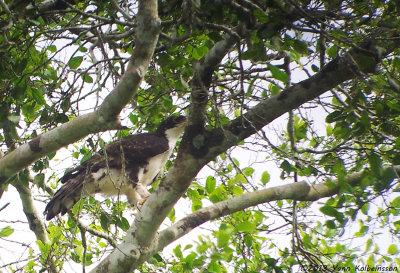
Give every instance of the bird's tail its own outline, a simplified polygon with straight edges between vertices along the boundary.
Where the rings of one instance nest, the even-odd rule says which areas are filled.
[[[46,220],[50,220],[60,213],[63,215],[71,209],[82,197],[83,192],[82,187],[83,189],[83,183],[80,179],[76,179],[71,180],[66,183],[56,192],[51,200],[47,205],[44,212],[46,216]]]

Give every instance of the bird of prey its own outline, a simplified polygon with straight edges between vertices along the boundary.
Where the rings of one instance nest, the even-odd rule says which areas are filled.
[[[61,178],[62,186],[54,195],[50,202],[47,205],[44,212],[48,221],[60,213],[63,215],[72,208],[77,201],[84,197],[100,193],[106,196],[113,196],[121,194],[126,195],[129,203],[136,206],[139,201],[145,200],[150,194],[146,189],[153,181],[162,170],[165,164],[172,152],[178,139],[183,132],[186,121],[185,116],[170,116],[158,126],[157,130],[153,133],[146,133],[131,135],[114,142],[105,146],[105,148],[85,161],[74,169],[68,172]]]

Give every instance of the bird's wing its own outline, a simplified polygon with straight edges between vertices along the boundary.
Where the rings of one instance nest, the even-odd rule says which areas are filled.
[[[66,173],[60,180],[64,185],[56,192],[51,200],[47,205],[45,209],[46,220],[50,220],[59,213],[63,215],[70,209],[74,206],[73,205],[83,197],[87,196],[90,192],[83,191],[84,184],[87,180],[94,183],[91,173],[96,172],[101,168],[107,166],[103,156],[99,154],[96,154],[72,170]]]
[[[74,204],[82,198],[82,194],[83,182],[85,178],[81,174],[75,176],[68,181],[68,183],[64,184],[54,195],[52,199],[47,205],[44,212],[46,216],[46,220],[50,220],[58,214],[60,213],[63,215],[72,208]]]
[[[120,158],[123,157],[128,165],[133,164],[140,164],[147,163],[148,159],[159,154],[161,154],[169,150],[168,141],[166,138],[159,136],[155,134],[138,134],[125,137],[106,146],[106,152],[108,158],[113,158],[119,156]],[[109,164],[113,165],[114,161]]]

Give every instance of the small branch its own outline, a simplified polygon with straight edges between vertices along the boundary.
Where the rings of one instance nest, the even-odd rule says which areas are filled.
[[[87,250],[86,235],[86,230],[82,228],[80,228],[80,232],[82,241],[82,246],[84,250],[83,252],[82,259],[82,273],[85,273],[86,271],[86,260]]]
[[[115,248],[117,247],[117,244],[115,240],[110,236],[95,229],[91,228],[91,227],[84,224],[71,212],[69,210],[68,214],[73,220],[79,228],[80,230],[84,230],[89,233],[100,238],[102,238],[106,240],[109,244]]]
[[[7,203],[0,208],[0,212],[6,208],[10,203],[9,202]]]

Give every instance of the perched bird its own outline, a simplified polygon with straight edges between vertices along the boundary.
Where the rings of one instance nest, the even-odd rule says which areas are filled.
[[[146,189],[153,181],[162,170],[173,150],[179,137],[183,133],[186,120],[185,116],[170,116],[158,126],[157,130],[153,133],[145,133],[128,136],[105,146],[103,150],[93,156],[74,169],[68,172],[61,178],[62,186],[54,195],[52,199],[47,205],[44,212],[46,216],[46,220],[50,220],[59,213],[63,215],[72,208],[75,203],[82,198],[96,193],[100,193],[106,196],[113,196],[121,194],[126,195],[129,203],[136,206],[139,201],[145,200],[150,194]]]

